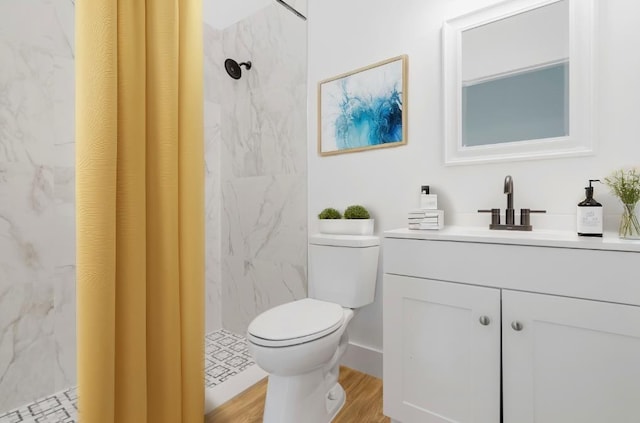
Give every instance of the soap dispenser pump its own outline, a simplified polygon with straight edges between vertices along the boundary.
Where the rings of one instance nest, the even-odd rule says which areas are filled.
[[[584,200],[577,205],[577,232],[579,236],[598,237],[602,237],[603,233],[603,206],[593,198],[594,189],[592,186],[592,182],[600,182],[600,180],[589,180],[589,186],[585,187],[586,197]]]

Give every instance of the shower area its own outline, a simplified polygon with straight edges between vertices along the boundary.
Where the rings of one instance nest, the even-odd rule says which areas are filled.
[[[208,409],[217,405],[262,375],[247,352],[243,336],[251,319],[270,307],[306,296],[307,228],[307,155],[306,124],[307,64],[306,21],[295,13],[306,16],[306,2],[287,1],[288,8],[275,0],[253,0],[245,3],[246,11],[233,10],[230,18],[219,20],[222,0],[204,0],[204,88],[206,223],[205,364]],[[76,400],[75,277],[74,0],[0,1],[0,422],[76,422],[75,408]],[[240,72],[229,72],[225,60],[232,59]],[[238,9],[237,2],[229,1],[230,8]]]

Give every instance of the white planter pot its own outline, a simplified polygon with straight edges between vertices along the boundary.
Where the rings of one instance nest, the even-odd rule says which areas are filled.
[[[374,223],[374,219],[318,219],[319,233],[330,234],[361,235],[373,235]]]

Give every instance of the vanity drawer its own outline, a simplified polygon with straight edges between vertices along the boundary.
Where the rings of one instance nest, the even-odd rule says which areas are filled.
[[[640,279],[638,272],[640,261],[640,253],[632,252],[596,250],[483,243],[391,238],[384,239],[384,273],[395,274],[477,285],[589,299],[635,305],[640,305]]]

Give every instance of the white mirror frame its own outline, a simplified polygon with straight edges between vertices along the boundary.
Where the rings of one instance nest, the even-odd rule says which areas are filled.
[[[447,21],[443,25],[443,71],[444,133],[445,137],[444,160],[446,165],[472,164],[486,162],[524,160],[557,157],[589,155],[595,153],[595,143],[593,137],[595,130],[593,110],[594,96],[594,42],[595,26],[594,21],[595,11],[594,0],[569,0],[569,81],[569,136],[562,137],[494,144],[490,145],[466,147],[462,146],[462,32],[467,30],[560,1],[561,0],[508,0]]]

